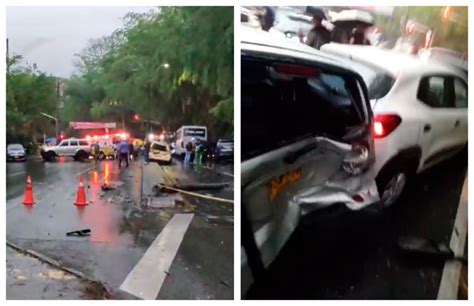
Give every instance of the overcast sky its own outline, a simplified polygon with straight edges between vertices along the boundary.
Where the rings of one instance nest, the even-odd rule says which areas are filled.
[[[20,54],[30,64],[36,63],[39,70],[60,77],[69,77],[74,71],[73,61],[74,55],[86,46],[89,39],[109,35],[123,24],[122,17],[129,12],[147,12],[151,7],[7,7],[7,38],[9,38],[10,54]]]

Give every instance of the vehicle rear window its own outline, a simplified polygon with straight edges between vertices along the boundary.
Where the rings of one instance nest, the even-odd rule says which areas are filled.
[[[79,141],[79,145],[82,146],[87,146],[90,144],[86,141]]]
[[[202,128],[186,128],[184,131],[184,136],[195,137],[205,137],[206,133],[206,130]]]
[[[395,82],[395,78],[391,76],[388,72],[380,68],[374,67],[376,66],[365,65],[361,63],[354,68],[363,78],[368,90],[368,95],[370,100],[376,99],[381,99],[389,93]]]
[[[154,143],[151,148],[154,150],[164,151],[168,151],[166,146],[160,144]]]
[[[18,151],[23,150],[23,146],[18,144],[12,144],[14,145],[9,145],[8,148],[9,149],[13,151]]]
[[[339,138],[346,134],[349,128],[358,125],[366,119],[360,108],[362,104],[362,98],[355,78],[324,70],[319,70],[316,76],[298,76],[279,73],[273,68],[280,63],[243,56],[241,77],[242,89],[241,109],[242,121],[242,156],[243,160],[259,155],[289,144],[311,135],[326,135]]]

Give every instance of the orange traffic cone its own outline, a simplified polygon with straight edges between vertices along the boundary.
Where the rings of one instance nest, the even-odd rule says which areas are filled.
[[[82,176],[79,176],[79,185],[77,193],[76,202],[75,200],[74,205],[81,206],[89,205],[87,204],[86,198],[85,189]]]
[[[35,204],[33,192],[32,188],[32,184],[31,177],[29,176],[27,176],[27,180],[25,193],[24,197],[23,204],[28,205],[30,205]]]

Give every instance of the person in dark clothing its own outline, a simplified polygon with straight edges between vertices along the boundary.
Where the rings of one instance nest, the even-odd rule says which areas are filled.
[[[95,161],[96,162],[100,161],[99,155],[100,157],[100,147],[97,141],[93,146],[94,157]]]
[[[186,145],[185,149],[186,149],[184,162],[185,164],[189,164],[191,160],[191,156],[193,148],[193,144],[190,142],[189,141]]]
[[[275,15],[274,11],[271,7],[267,6],[265,6],[262,13],[258,15],[258,16],[262,30],[267,31],[267,32],[273,27],[275,19]]]
[[[131,142],[128,144],[129,148],[129,157],[132,162],[134,155],[133,157],[134,151],[134,147],[132,142]]]
[[[122,160],[125,160],[126,165],[128,168],[129,164],[129,160],[128,162],[129,154],[129,144],[124,140],[122,140],[119,144],[117,150],[118,148],[119,156],[119,168],[121,168]]]
[[[151,146],[151,142],[147,139],[146,138],[144,145],[144,159],[146,164],[150,163],[149,162],[149,154]]]
[[[299,34],[300,41],[307,45],[319,50],[321,46],[331,41],[331,32],[322,25],[322,21],[326,19],[324,13],[321,11],[315,11],[313,14],[313,28],[309,31],[307,35],[306,42],[303,41],[304,34],[302,33]]]
[[[357,27],[353,29],[349,40],[349,44],[356,45],[370,45],[370,43],[368,39],[366,39],[365,34],[365,27],[361,25],[357,25]]]

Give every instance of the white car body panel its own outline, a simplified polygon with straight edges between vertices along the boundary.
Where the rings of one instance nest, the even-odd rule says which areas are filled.
[[[375,153],[376,157],[375,168],[377,174],[387,162],[404,150],[416,147],[421,148],[421,157],[416,171],[420,172],[445,159],[456,153],[454,150],[428,163],[432,156],[450,148],[460,147],[467,143],[467,108],[432,108],[417,98],[418,89],[421,79],[426,76],[447,75],[462,79],[467,85],[467,80],[461,72],[449,66],[433,62],[428,64],[416,57],[373,47],[344,45],[331,43],[322,46],[321,51],[355,60],[358,65],[370,64],[385,70],[396,79],[388,94],[376,101],[371,101],[374,117],[383,114],[398,114],[402,120],[401,124],[390,134],[383,138],[375,138]],[[432,128],[428,133],[424,131],[426,124]],[[457,120],[459,124],[455,127]]]

